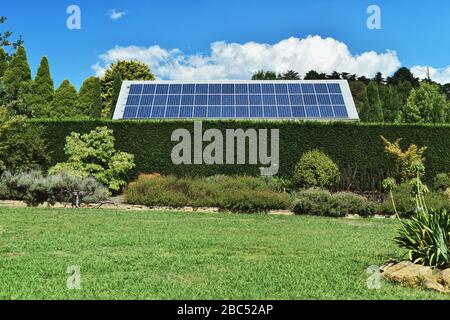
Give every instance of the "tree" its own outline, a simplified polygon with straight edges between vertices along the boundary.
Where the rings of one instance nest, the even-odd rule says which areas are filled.
[[[443,123],[447,120],[449,109],[449,103],[446,98],[445,94],[441,93],[439,86],[425,82],[422,82],[420,87],[412,90],[406,104],[403,109],[403,121],[409,123],[415,123],[419,122],[430,123]]]
[[[77,91],[73,85],[67,80],[64,80],[56,91],[54,97],[54,99],[51,105],[50,116],[51,118],[58,119],[76,118],[81,116],[77,107]]]
[[[408,68],[404,67],[402,67],[395,72],[393,76],[388,78],[387,83],[388,81],[388,84],[396,85],[402,81],[406,81],[410,82],[413,87],[418,87],[420,83],[418,78],[416,78]]]
[[[328,76],[324,73],[319,73],[313,70],[307,72],[304,78],[304,80],[325,80],[327,77]]]
[[[96,77],[90,77],[83,83],[78,96],[78,104],[77,108],[81,115],[86,116],[90,118],[100,118],[101,116],[102,105],[101,96],[101,85],[99,79]]]
[[[342,79],[341,76],[341,74],[339,72],[335,71],[334,70],[331,74],[326,76],[327,79],[334,80],[338,80]]]
[[[364,103],[367,98],[367,93],[366,86],[363,82],[359,81],[354,81],[349,83],[350,88],[356,107],[358,112],[361,113],[364,107]]]
[[[113,131],[105,127],[98,127],[93,131],[82,135],[73,131],[66,139],[65,153],[68,157],[67,162],[58,164],[49,170],[50,175],[60,172],[65,171],[72,175],[76,175],[84,177],[93,176],[100,182],[106,186],[111,190],[117,192],[126,184],[125,176],[134,166],[134,156],[128,153],[122,152],[115,149],[115,139],[113,135]]]
[[[0,49],[0,78],[2,78],[7,67],[7,55],[5,51],[1,46]]]
[[[44,56],[41,60],[35,79],[32,86],[32,95],[30,101],[30,107],[32,116],[41,118],[50,116],[50,110],[54,95],[54,83],[51,77],[48,59]]]
[[[384,83],[385,81],[383,76],[381,72],[377,72],[374,78],[373,77],[373,81],[377,83],[379,85],[385,84]]]
[[[25,103],[25,98],[20,94],[23,92],[24,86],[30,86],[27,82],[31,81],[31,71],[28,62],[26,52],[23,46],[19,46],[16,52],[12,57],[4,74],[3,79],[4,92],[5,96],[3,101],[4,105],[8,107],[9,111],[18,114],[29,114],[28,106]]]
[[[122,75],[119,73],[121,72],[116,72],[114,76],[113,88],[112,97],[112,105],[110,117],[111,119],[114,115],[114,114],[117,103],[120,93],[122,85]]]
[[[385,122],[394,122],[398,121],[400,116],[401,116],[401,112],[402,106],[400,102],[400,98],[397,91],[394,86],[390,85],[379,85],[379,90],[380,100],[381,100],[384,119]]]
[[[281,75],[280,79],[285,80],[300,80],[301,78],[298,72],[291,70],[290,70]]]
[[[367,99],[365,99],[361,120],[365,122],[383,122],[384,120],[382,106],[379,94],[378,86],[375,82],[371,81],[367,87]]]
[[[18,47],[23,45],[23,42],[21,36],[19,36],[19,39],[15,41],[11,41],[10,38],[13,34],[11,31],[5,31],[7,32],[0,33],[0,47],[11,47],[15,49],[19,48]],[[0,16],[0,24],[2,24],[6,23],[7,19],[6,17],[2,16]]]
[[[252,76],[252,80],[277,80],[278,78],[278,77],[276,73],[272,71],[267,71],[261,70],[257,72]]]
[[[155,75],[151,72],[150,68],[147,64],[137,61],[118,61],[110,66],[106,71],[104,75],[100,78],[102,89],[102,117],[109,117],[111,113],[112,107],[113,84],[114,80],[114,76],[117,71],[122,75],[122,80],[154,80],[156,79]]]

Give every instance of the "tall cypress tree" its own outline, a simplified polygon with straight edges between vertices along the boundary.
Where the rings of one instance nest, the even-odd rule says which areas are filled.
[[[59,87],[55,92],[54,98],[51,107],[50,114],[51,118],[58,119],[78,118],[80,115],[77,108],[77,91],[73,85],[67,80],[64,80]]]
[[[0,78],[2,78],[6,69],[7,65],[7,57],[6,53],[2,47],[0,47]]]
[[[367,89],[368,108],[367,113],[367,120],[365,121],[372,122],[383,122],[384,120],[381,100],[379,95],[378,86],[375,82],[371,81],[368,86]]]
[[[30,107],[33,117],[48,117],[50,112],[50,105],[53,100],[54,92],[54,83],[51,77],[49,65],[47,57],[44,56],[41,60],[32,88],[32,95],[30,103]]]
[[[101,84],[99,79],[95,77],[91,77],[86,80],[83,83],[78,96],[78,103],[77,108],[80,115],[85,116],[92,118],[100,118],[102,109],[101,88]]]
[[[120,72],[116,71],[114,75],[113,85],[112,92],[112,104],[110,117],[112,118],[114,115],[115,110],[120,93],[122,85],[122,76]]]
[[[28,62],[26,52],[23,46],[19,46],[16,52],[13,56],[7,67],[3,77],[3,82],[5,95],[4,100],[4,105],[12,112],[16,114],[23,114],[27,115],[29,112],[25,97],[21,93],[25,91],[29,91],[28,89],[23,87],[29,87],[29,83],[31,80],[31,71]]]

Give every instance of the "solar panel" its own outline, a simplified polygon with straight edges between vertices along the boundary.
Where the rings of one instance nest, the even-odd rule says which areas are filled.
[[[270,119],[341,120],[359,120],[355,106],[347,81],[339,80],[318,80],[316,81],[203,81],[199,82],[191,81],[124,81],[114,114],[114,119]]]

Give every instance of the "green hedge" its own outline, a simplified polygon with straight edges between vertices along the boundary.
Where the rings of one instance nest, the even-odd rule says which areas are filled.
[[[402,138],[402,148],[412,143],[429,148],[426,154],[427,178],[428,183],[437,173],[450,171],[450,125],[411,125],[369,124],[334,122],[330,123],[316,122],[264,121],[203,121],[203,130],[214,128],[223,130],[243,128],[266,129],[280,129],[280,175],[289,178],[299,158],[304,152],[314,149],[322,150],[338,164],[342,172],[341,188],[366,189],[378,187],[383,178],[388,177],[391,164],[384,151],[384,146],[380,134],[391,140]],[[255,175],[259,174],[259,165],[173,165],[171,159],[171,150],[177,143],[171,141],[172,131],[183,127],[193,133],[193,121],[95,121],[75,121],[29,120],[34,124],[43,126],[43,136],[47,139],[52,163],[65,161],[64,147],[66,136],[72,131],[87,132],[98,126],[107,126],[113,129],[119,149],[134,154],[136,166],[129,178],[134,179],[138,173],[147,173],[156,172],[181,176],[189,176],[223,174],[242,174]]]

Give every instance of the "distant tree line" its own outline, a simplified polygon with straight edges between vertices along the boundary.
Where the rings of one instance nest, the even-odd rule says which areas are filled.
[[[330,74],[322,73],[312,70],[305,74],[303,80],[347,80],[362,122],[411,123],[450,123],[450,84],[441,85],[428,79],[421,80],[415,77],[408,68],[402,67],[391,76],[385,79],[380,71],[372,79],[344,72],[334,72]],[[301,80],[302,78],[299,73],[292,70],[282,73],[261,70],[252,75],[252,80]]]

